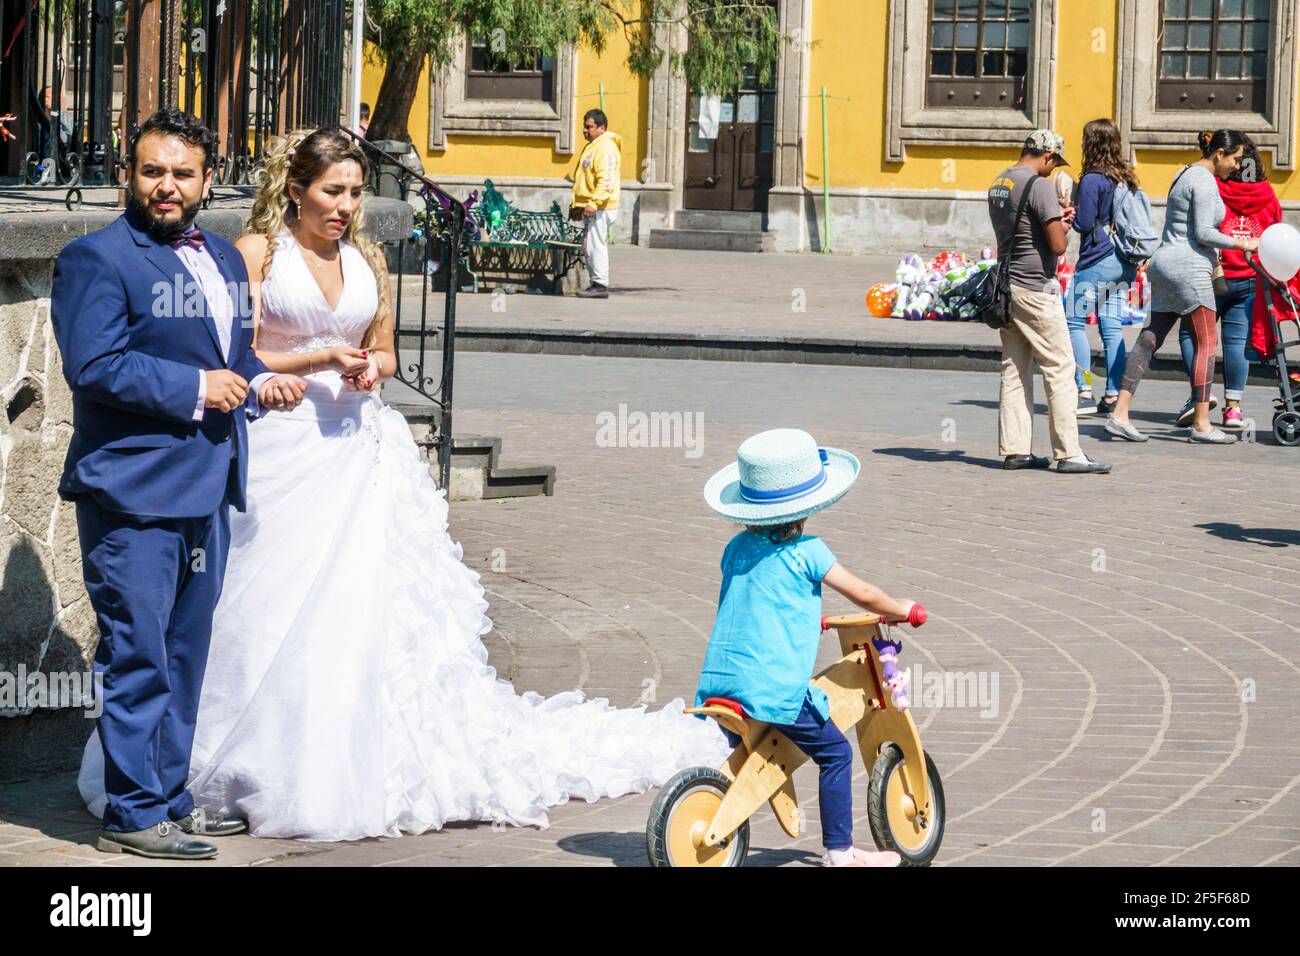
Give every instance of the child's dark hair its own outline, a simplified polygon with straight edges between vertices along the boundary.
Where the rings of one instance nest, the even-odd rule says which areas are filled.
[[[756,533],[765,535],[772,544],[781,544],[797,539],[802,535],[806,518],[777,525],[747,526],[748,530]]]
[[[1233,181],[1249,183],[1267,181],[1261,157],[1255,144],[1248,135],[1243,134],[1243,154],[1239,168],[1228,178]]]

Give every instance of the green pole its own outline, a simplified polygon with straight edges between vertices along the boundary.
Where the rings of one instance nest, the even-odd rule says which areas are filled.
[[[599,107],[603,113],[605,110],[605,86],[603,82],[598,83],[599,101]]]
[[[823,181],[823,206],[824,228],[823,253],[831,252],[830,223],[829,150],[828,117],[828,95],[827,86],[823,84],[820,92],[822,120]]]

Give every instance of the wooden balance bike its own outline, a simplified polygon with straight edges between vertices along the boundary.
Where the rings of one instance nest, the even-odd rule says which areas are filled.
[[[836,628],[844,657],[814,677],[813,683],[828,695],[832,722],[847,735],[855,727],[861,756],[871,775],[868,802],[869,826],[878,849],[898,851],[905,866],[926,866],[934,859],[942,840],[945,818],[944,792],[937,768],[922,746],[895,663],[901,642],[890,637],[889,625],[899,623],[871,613],[822,618],[822,629]],[[771,806],[782,829],[793,838],[801,835],[801,817],[791,775],[809,758],[772,726],[747,717],[739,703],[725,698],[709,698],[702,707],[686,709],[686,713],[707,715],[743,740],[720,768],[696,767],[681,771],[664,785],[652,807],[647,826],[647,848],[651,866],[742,866],[749,847],[749,819],[766,802]],[[926,619],[925,608],[915,604],[906,623],[918,628]]]

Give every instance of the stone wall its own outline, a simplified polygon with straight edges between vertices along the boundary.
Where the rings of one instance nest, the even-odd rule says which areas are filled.
[[[49,321],[51,260],[0,260],[0,431],[0,673],[11,675],[0,687],[0,718],[29,714],[33,709],[26,693],[18,694],[19,675],[85,674],[99,636],[83,584],[74,510],[57,498],[56,487],[72,429],[71,395],[62,376],[60,358]],[[46,755],[78,745],[89,734],[90,724],[77,709],[43,710],[39,728],[25,721],[0,720],[0,768],[16,757],[40,770]]]
[[[58,498],[57,487],[72,430],[72,406],[48,312],[54,257],[71,239],[110,223],[117,210],[91,208],[75,213],[51,212],[10,214],[0,218],[0,783],[76,766],[82,747],[93,726],[76,699],[64,698],[61,708],[16,691],[19,678],[81,690],[98,642],[98,628],[83,585],[74,507]],[[367,201],[367,233],[378,241],[408,236],[413,224],[408,204],[373,197]],[[237,207],[202,211],[197,222],[203,229],[233,239],[240,231],[247,208]]]

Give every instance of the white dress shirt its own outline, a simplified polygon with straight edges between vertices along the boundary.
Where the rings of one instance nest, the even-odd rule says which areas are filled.
[[[218,333],[223,359],[228,360],[233,334],[234,310],[230,292],[223,277],[206,245],[196,248],[188,243],[182,243],[175,251],[202,289]],[[258,389],[276,373],[268,372],[257,375],[249,384],[249,410],[255,415],[260,413],[257,397]],[[203,419],[206,402],[206,371],[199,370],[199,392],[193,419],[197,422]]]

